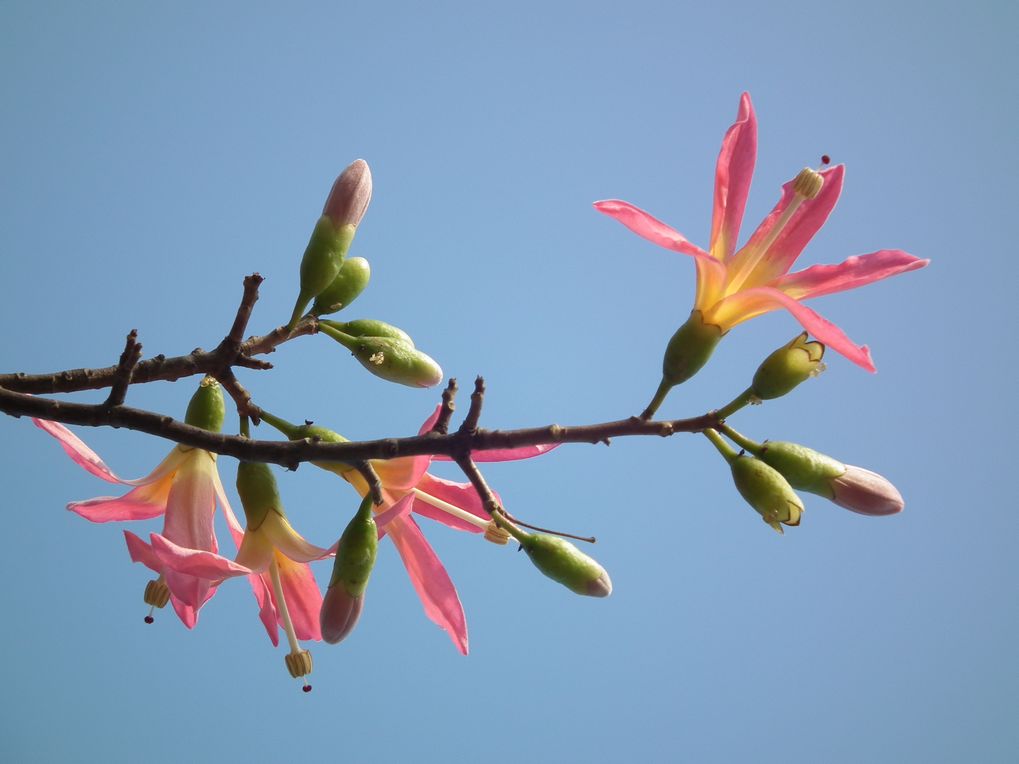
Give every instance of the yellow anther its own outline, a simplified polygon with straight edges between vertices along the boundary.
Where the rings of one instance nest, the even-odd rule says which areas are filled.
[[[793,189],[796,194],[803,197],[807,200],[816,198],[822,187],[825,179],[817,172],[810,168],[804,168],[797,176],[794,181]]]
[[[145,603],[156,608],[162,608],[168,603],[170,596],[170,592],[165,582],[161,578],[157,580],[152,580],[148,582],[145,588],[143,598]]]
[[[484,536],[485,540],[498,545],[506,545],[512,536],[505,530],[499,527],[493,522],[489,522],[485,530]]]
[[[294,678],[304,677],[312,673],[313,662],[310,652],[306,650],[299,651],[290,653],[285,656],[285,662],[290,674]]]

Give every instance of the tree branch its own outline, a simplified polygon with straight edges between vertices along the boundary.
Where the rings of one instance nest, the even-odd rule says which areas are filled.
[[[555,424],[545,426],[503,431],[479,428],[471,432],[460,431],[450,434],[432,432],[416,436],[341,443],[314,442],[310,440],[287,442],[255,440],[212,432],[191,426],[165,415],[124,406],[109,408],[104,405],[81,404],[42,398],[0,388],[0,411],[16,417],[29,416],[70,424],[89,426],[109,426],[134,430],[239,459],[272,463],[290,467],[306,461],[339,461],[352,464],[369,459],[390,459],[410,456],[443,454],[456,458],[474,451],[514,448],[528,445],[572,443],[600,443],[611,437],[652,435],[666,437],[681,432],[696,432],[718,425],[718,418],[712,413],[692,418],[667,421],[644,421],[635,417],[596,424],[566,427]]]
[[[110,407],[122,405],[126,397],[127,388],[131,382],[134,370],[140,360],[142,345],[137,342],[137,330],[133,329],[127,336],[124,350],[120,357],[115,377],[108,397],[104,405]]]

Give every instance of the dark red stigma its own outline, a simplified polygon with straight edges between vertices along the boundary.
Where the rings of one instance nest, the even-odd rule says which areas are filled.
[[[312,688],[311,684],[307,684],[302,687],[303,692],[307,693],[311,692]]]
[[[831,160],[830,156],[826,154],[821,157],[821,161],[822,165],[826,165],[830,164]]]
[[[146,624],[150,624],[154,623],[154,618],[150,615],[148,615],[144,617],[144,621]]]

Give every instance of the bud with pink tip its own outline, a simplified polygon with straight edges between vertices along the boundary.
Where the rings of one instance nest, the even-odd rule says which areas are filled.
[[[881,475],[860,467],[847,465],[845,473],[831,481],[830,485],[833,492],[832,500],[840,506],[861,514],[876,516],[895,514],[903,510],[904,504],[902,496],[893,484]]]

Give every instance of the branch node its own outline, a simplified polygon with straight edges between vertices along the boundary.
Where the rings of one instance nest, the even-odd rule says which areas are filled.
[[[109,395],[103,405],[107,409],[122,405],[126,397],[127,389],[134,371],[141,357],[142,345],[137,342],[137,329],[132,329],[126,337],[125,346],[118,363]]]
[[[474,391],[471,396],[470,406],[467,414],[459,429],[460,433],[472,433],[476,432],[478,423],[480,419],[484,401],[485,387],[484,379],[479,375],[475,381]]]
[[[442,394],[442,401],[440,411],[437,419],[431,431],[442,435],[448,434],[448,426],[455,409],[455,397],[458,390],[457,382],[456,378],[450,378],[448,383]]]

